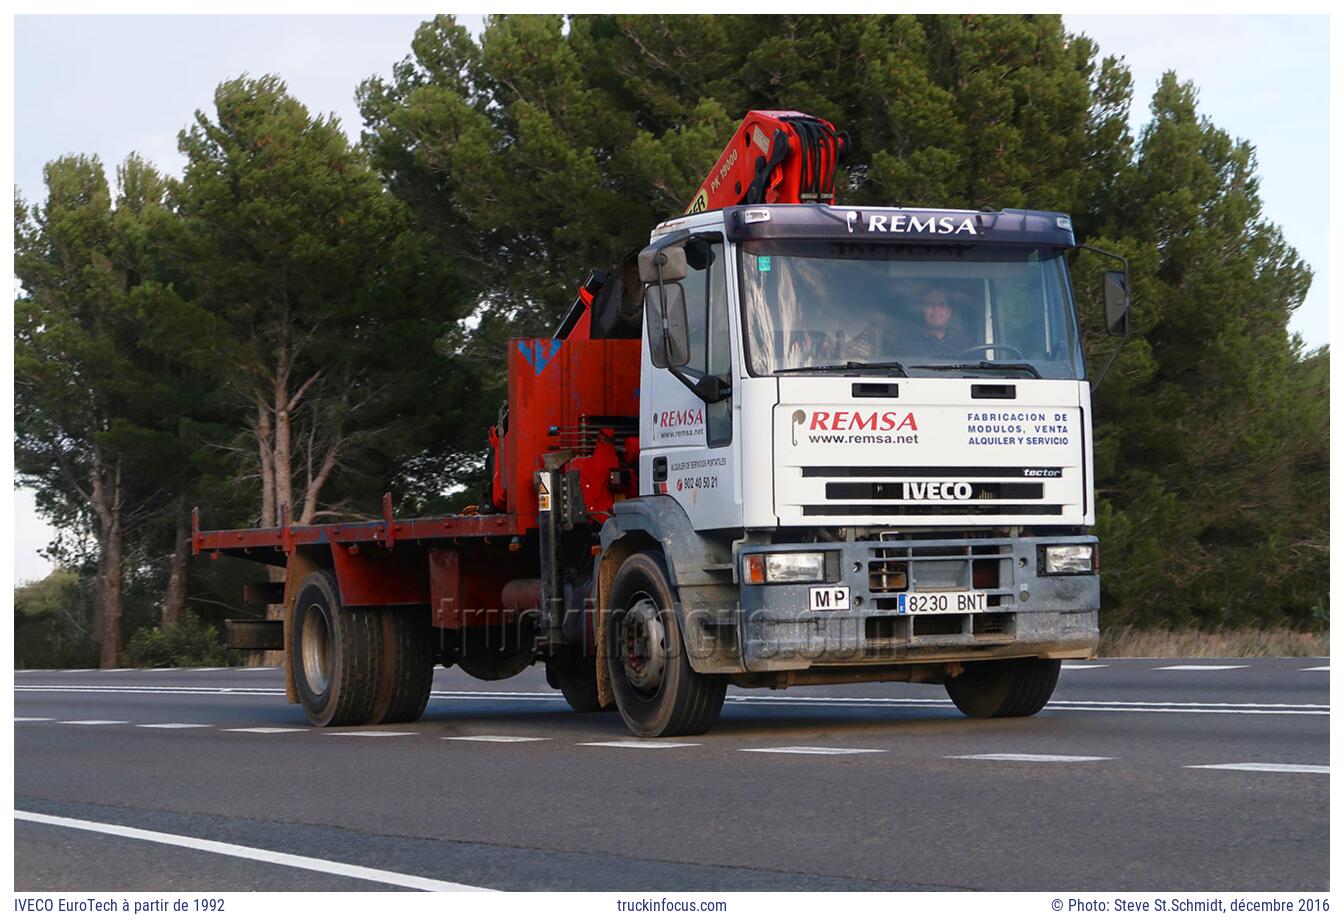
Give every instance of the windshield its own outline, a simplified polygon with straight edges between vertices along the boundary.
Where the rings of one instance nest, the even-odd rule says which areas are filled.
[[[909,376],[940,376],[952,373],[1080,379],[1082,367],[1074,313],[1063,253],[1056,249],[977,244],[912,245],[815,240],[754,240],[741,243],[740,266],[749,368],[756,375],[873,367],[906,372]]]

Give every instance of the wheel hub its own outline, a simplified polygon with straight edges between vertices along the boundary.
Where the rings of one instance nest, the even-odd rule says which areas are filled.
[[[306,682],[312,691],[319,695],[325,692],[330,682],[330,635],[325,614],[318,605],[312,605],[303,618],[303,625],[300,645],[302,664]]]
[[[635,688],[649,694],[655,693],[661,685],[666,657],[666,633],[660,612],[650,599],[645,598],[640,600],[626,612],[622,626],[622,648],[623,668],[628,682]]]

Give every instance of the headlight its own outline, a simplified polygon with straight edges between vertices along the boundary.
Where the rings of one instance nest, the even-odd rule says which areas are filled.
[[[1043,548],[1042,573],[1048,575],[1073,574],[1089,574],[1095,571],[1095,544],[1075,544],[1060,546],[1047,546]]]
[[[819,552],[787,553],[748,554],[743,557],[743,581],[748,584],[825,582],[825,553]]]

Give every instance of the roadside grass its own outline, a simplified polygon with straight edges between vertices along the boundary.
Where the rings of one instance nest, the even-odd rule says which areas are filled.
[[[1103,629],[1097,657],[1168,658],[1302,657],[1329,657],[1329,634],[1283,628],[1271,629],[1243,628],[1215,630],[1118,627]]]

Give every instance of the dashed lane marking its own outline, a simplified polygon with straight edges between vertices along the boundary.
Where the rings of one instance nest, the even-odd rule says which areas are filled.
[[[443,740],[449,740],[479,742],[508,743],[516,743],[546,741],[551,739],[538,737],[495,735],[476,735],[474,736],[445,736]]]
[[[1320,666],[1298,669],[1304,671],[1330,671],[1330,666]]]
[[[1086,670],[1110,667],[1105,664],[1062,664],[1060,669],[1067,670]]]
[[[884,749],[818,747],[804,746],[790,746],[786,747],[758,748],[738,749],[743,752],[783,754],[816,755],[837,755],[854,754],[885,753]]]
[[[53,717],[14,717],[14,722],[40,722],[53,721]]]
[[[663,749],[680,748],[700,746],[699,743],[662,741],[628,740],[630,741],[615,741],[579,743],[577,746],[607,747],[618,748],[647,749]]]
[[[99,833],[200,851],[238,858],[423,891],[484,891],[488,889],[327,860],[227,843],[219,841],[158,832],[134,827],[81,820],[52,815],[16,810],[13,817],[19,820]]]
[[[1210,764],[1204,765],[1186,765],[1188,769],[1226,770],[1233,771],[1329,774],[1329,765],[1272,763],[1264,763],[1251,762],[1245,763]]]
[[[254,727],[222,729],[222,731],[231,732],[266,734],[277,734],[282,733],[305,732],[309,730],[307,728],[295,727],[281,727],[267,726],[265,727]]]
[[[949,759],[1039,763],[1052,762],[1068,763],[1112,760],[1114,758],[1102,756],[1058,755],[1021,753],[988,753],[984,754],[951,755],[944,758]]]
[[[61,721],[57,724],[69,725],[92,726],[115,725],[120,725],[129,724],[124,720],[69,720],[67,721]]]
[[[346,737],[392,737],[414,735],[418,732],[396,731],[362,730],[360,731],[326,732],[327,736]]]
[[[1046,711],[1053,714],[1069,711],[1094,712],[1167,713],[1261,715],[1329,715],[1329,704],[1290,703],[1163,701],[1122,701],[1054,700],[1047,705]],[[950,711],[956,709],[951,702],[927,698],[849,697],[791,697],[728,696],[728,705],[749,705],[762,707],[861,708]],[[216,695],[280,697],[285,691],[279,688],[132,686],[117,687],[78,685],[21,685],[15,687],[15,692],[178,695]],[[558,693],[535,692],[463,691],[437,691],[432,694],[433,699],[493,702],[526,701],[563,704],[563,697]]]
[[[178,729],[207,728],[214,727],[210,724],[194,723],[149,723],[145,724],[138,724],[134,727],[144,728],[163,729]]]
[[[1240,669],[1245,669],[1249,665],[1195,665],[1174,665],[1157,667],[1153,670],[1172,671],[1216,671]]]

